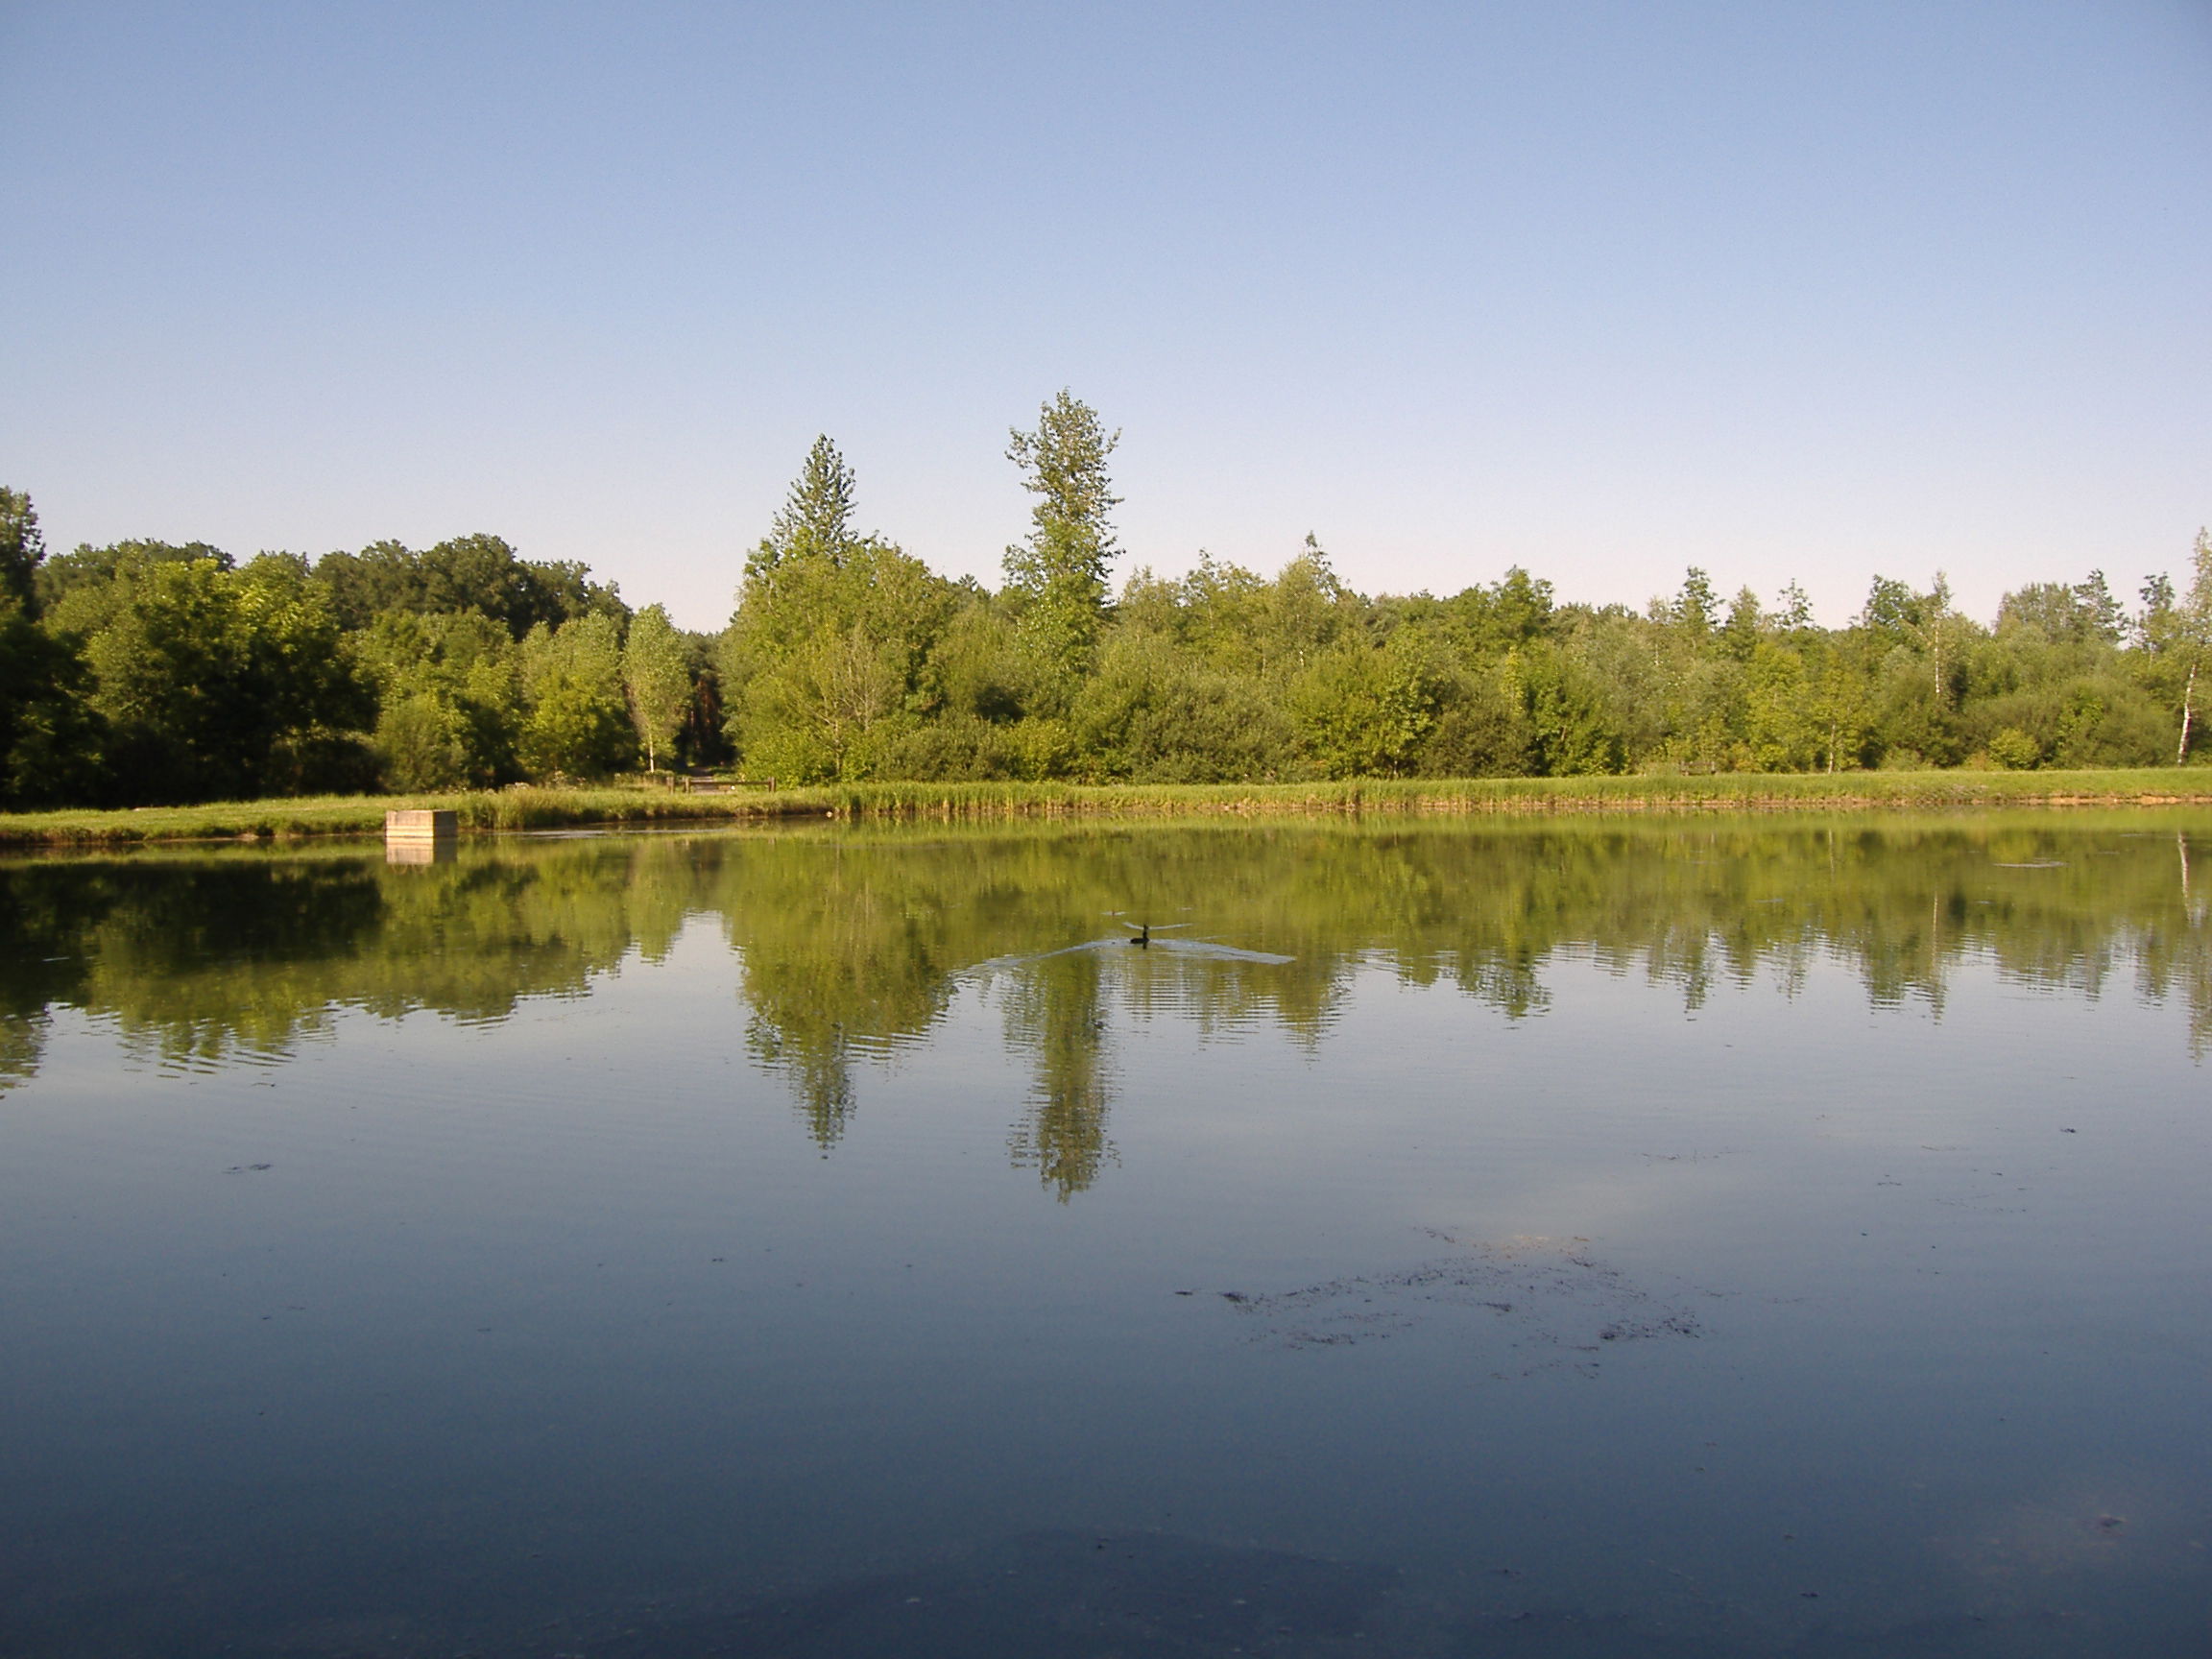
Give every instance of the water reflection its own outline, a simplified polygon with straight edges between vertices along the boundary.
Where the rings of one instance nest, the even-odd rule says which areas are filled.
[[[0,1487],[0,1649],[12,1654],[1132,1652],[2182,1653],[2201,1651],[2205,1254],[2200,1242],[2207,1125],[2189,1065],[2212,1006],[2196,838],[2212,814],[2047,815],[1927,821],[1702,820],[745,834],[463,842],[452,863],[388,865],[380,845],[0,862],[0,1071],[30,1083],[0,1098],[0,1297],[12,1423]]]
[[[2212,1040],[2212,951],[2190,864],[2198,818],[2150,813],[1993,815],[1943,821],[1757,820],[1353,827],[1339,825],[682,836],[470,842],[453,861],[395,865],[364,848],[14,859],[0,868],[0,1088],[36,1074],[53,1009],[76,1009],[110,1023],[133,1051],[170,1068],[280,1060],[343,1009],[497,1022],[530,997],[579,996],[631,954],[660,961],[688,921],[718,925],[738,959],[750,1055],[790,1080],[807,1134],[830,1149],[855,1111],[854,1070],[922,1038],[964,993],[996,1000],[1009,1051],[1025,1056],[1034,1081],[1009,1152],[1065,1199],[1112,1162],[1113,1019],[1186,1021],[1210,1036],[1268,1024],[1310,1046],[1322,1043],[1357,967],[1378,963],[1411,984],[1450,983],[1511,1021],[1545,1012],[1549,963],[1581,957],[1667,990],[1695,1011],[1718,984],[1766,980],[1793,997],[1820,957],[1851,963],[1874,1005],[1944,1007],[1947,976],[1966,959],[1988,959],[2017,981],[2098,998],[2123,977],[2142,998],[2184,1004],[2193,1054]],[[1098,930],[1101,917],[1165,918],[1142,950]]]
[[[1105,1130],[1114,1079],[1106,1044],[1108,1026],[1104,960],[1094,950],[1054,954],[1017,975],[1004,1006],[1007,1046],[1031,1057],[1035,1075],[1023,1118],[1009,1139],[1008,1149],[1015,1166],[1034,1168],[1062,1200],[1093,1184],[1114,1151]]]
[[[1112,1098],[1113,1070],[1107,1047],[1110,1007],[1118,1005],[1142,1019],[1189,1014],[1209,1031],[1220,1028],[1220,1012],[1242,1002],[1237,969],[1289,966],[1295,958],[1207,940],[1156,936],[1150,925],[1141,925],[1135,936],[1088,940],[1071,947],[986,962],[973,975],[983,987],[1002,986],[1006,1046],[1032,1058],[1035,1078],[1022,1118],[1008,1141],[1015,1166],[1034,1168],[1062,1201],[1090,1186],[1114,1153],[1104,1126]]]

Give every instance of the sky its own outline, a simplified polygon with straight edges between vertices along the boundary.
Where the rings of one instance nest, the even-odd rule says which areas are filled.
[[[51,549],[139,537],[309,553],[492,531],[533,559],[575,559],[691,628],[721,627],[742,568],[818,432],[856,469],[860,520],[943,571],[994,583],[1028,515],[1006,436],[1066,386],[1116,429],[1122,573],[1187,570],[1201,550],[1272,573],[1312,534],[1361,591],[1455,591],[1521,564],[1571,600],[1642,605],[1699,565],[1725,591],[1800,584],[1830,626],[1857,611],[1874,575],[1949,581],[1962,608],[1986,619],[2008,589],[2103,569],[2129,596],[2150,570],[2181,570],[2212,508],[2212,0],[1670,0],[1396,4],[651,4],[0,0],[0,482],[32,493]]]

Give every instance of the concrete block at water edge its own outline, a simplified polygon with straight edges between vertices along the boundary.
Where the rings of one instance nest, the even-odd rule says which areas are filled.
[[[386,811],[385,819],[386,841],[451,839],[458,834],[457,813],[451,810],[409,809]]]

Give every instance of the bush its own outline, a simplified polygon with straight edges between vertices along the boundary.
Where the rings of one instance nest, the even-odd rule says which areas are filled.
[[[1987,745],[1988,757],[1999,767],[2008,770],[2031,770],[2040,765],[2042,758],[2040,748],[2030,735],[2016,727],[2006,727],[1992,735]]]

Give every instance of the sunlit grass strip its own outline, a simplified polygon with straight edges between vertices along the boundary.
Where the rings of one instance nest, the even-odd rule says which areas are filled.
[[[1944,807],[2005,805],[2212,804],[2212,770],[2141,770],[2022,773],[1897,772],[1806,775],[1619,776],[1478,780],[1383,780],[1264,784],[1090,785],[1056,783],[869,783],[793,793],[785,799],[842,816],[1012,817],[1070,815],[1180,816],[1204,814],[1598,812],[1727,809]]]
[[[112,810],[73,809],[0,815],[0,843],[120,844],[152,841],[233,839],[281,840],[323,835],[382,835],[386,811],[406,808],[453,809],[465,830],[515,830],[725,816],[713,809],[723,798],[694,798],[660,791],[603,787],[599,789],[526,789],[433,795],[276,798],[251,802]]]
[[[301,798],[127,810],[73,810],[0,815],[0,843],[61,845],[192,840],[282,840],[312,836],[380,834],[388,808],[437,807],[454,810],[466,830],[525,830],[585,826],[759,823],[790,818],[999,820],[1072,817],[1164,818],[1212,815],[1594,813],[1719,810],[1942,808],[1994,805],[2212,804],[2212,768],[2061,772],[1891,772],[1806,775],[1636,776],[1440,781],[1385,780],[1269,784],[1102,785],[1041,782],[878,782],[704,796],[627,787],[525,788],[445,795]]]

